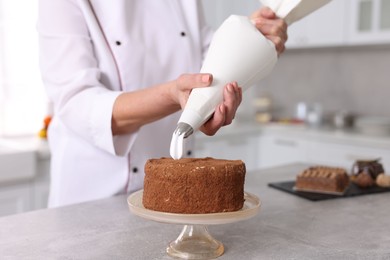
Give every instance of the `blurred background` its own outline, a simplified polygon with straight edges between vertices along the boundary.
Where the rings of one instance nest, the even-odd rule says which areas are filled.
[[[247,91],[234,123],[211,138],[198,134],[195,153],[197,157],[209,156],[228,159],[242,159],[246,164],[248,171],[298,162],[344,167],[349,169],[356,159],[371,159],[380,158],[386,171],[390,166],[390,59],[390,0],[335,0],[288,28],[289,38],[286,51],[281,55],[273,72],[260,83]],[[50,121],[51,111],[39,74],[38,47],[36,27],[38,0],[0,0],[0,216],[8,215],[46,207],[50,180],[49,170],[50,158],[45,132]],[[231,14],[248,15],[261,6],[257,0],[202,0],[207,21],[215,30]]]
[[[298,104],[303,103],[307,109],[316,107],[323,113],[347,112],[360,115],[375,116],[390,116],[390,103],[386,101],[390,95],[390,26],[390,0],[334,0],[323,8],[292,25],[288,30],[289,38],[286,52],[281,56],[274,72],[258,86],[249,90],[248,97],[243,104],[240,118],[251,119],[259,106],[264,105],[256,98],[266,98],[274,119],[295,117]],[[38,64],[36,25],[37,11],[37,0],[0,0],[0,136],[16,136],[32,134],[40,130],[43,118],[50,110],[40,78]],[[203,0],[206,19],[215,30],[230,14],[248,15],[260,5],[258,0]]]
[[[38,60],[38,40],[35,26],[37,19],[37,0],[0,0],[0,136],[13,136],[30,135],[36,133],[41,127],[43,118],[46,112],[47,101],[46,97],[39,73]]]
[[[281,56],[273,73],[268,77],[256,88],[252,88],[249,97],[259,97],[266,96],[272,100],[273,112],[275,117],[294,117],[298,103],[303,102],[308,106],[321,106],[322,111],[332,113],[339,111],[347,111],[355,114],[371,116],[390,116],[390,104],[387,100],[390,95],[390,0],[334,0],[319,10],[288,28],[289,37],[286,52]],[[255,0],[238,1],[232,0],[221,0],[213,1],[203,0],[207,20],[215,29],[230,13],[248,15],[259,6],[259,1]]]

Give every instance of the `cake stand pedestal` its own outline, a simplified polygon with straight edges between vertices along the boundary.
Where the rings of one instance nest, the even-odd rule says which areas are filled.
[[[213,238],[208,231],[206,226],[202,225],[184,225],[183,229],[180,234],[178,238],[170,243],[169,244],[166,250],[167,254],[173,257],[185,259],[209,259],[216,258],[223,254],[224,250],[223,244],[219,241]]]
[[[212,237],[207,228],[208,225],[224,224],[231,223],[248,219],[256,215],[260,209],[260,202],[259,198],[252,194],[245,192],[244,196],[245,200],[244,206],[241,210],[233,212],[202,214],[182,214],[170,213],[148,210],[143,207],[142,203],[143,189],[130,195],[127,199],[130,211],[134,214],[146,219],[164,223],[179,224],[184,224],[182,231],[176,240],[170,242],[166,250],[167,254],[175,258],[190,259],[211,259],[216,258],[223,254],[224,250],[223,244]]]

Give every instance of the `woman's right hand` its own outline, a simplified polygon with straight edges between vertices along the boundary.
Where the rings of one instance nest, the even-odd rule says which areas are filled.
[[[118,135],[131,133],[136,131],[142,126],[160,119],[178,111],[184,107],[189,97],[190,93],[193,88],[206,87],[210,85],[212,81],[212,77],[211,74],[183,74],[178,79],[165,83],[156,85],[152,87],[144,88],[136,91],[126,92],[123,93],[118,96],[114,104],[112,116],[112,131],[113,135]]]
[[[136,131],[142,126],[160,119],[184,108],[187,102],[192,89],[196,88],[207,87],[211,85],[213,78],[211,74],[199,74],[183,74],[178,79],[162,84],[136,91],[122,93],[117,98],[114,104],[112,115],[112,131],[113,135],[118,135],[131,133]],[[230,124],[241,101],[242,97],[242,92],[235,82],[226,85],[223,94],[223,102],[217,107],[213,116],[202,126],[200,130],[207,135],[214,135],[220,127]]]
[[[174,85],[171,89],[171,97],[173,102],[179,105],[183,110],[187,102],[190,94],[193,88],[197,88],[206,87],[210,86],[213,80],[212,74],[202,73],[197,74],[182,74],[179,78],[174,81]]]

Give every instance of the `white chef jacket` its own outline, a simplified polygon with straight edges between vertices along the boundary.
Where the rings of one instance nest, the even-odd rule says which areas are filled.
[[[54,116],[48,131],[48,139],[51,152],[51,181],[49,206],[53,207],[108,197],[113,195],[137,190],[143,187],[144,165],[147,159],[169,156],[169,144],[180,114],[176,113],[163,119],[142,127],[135,133],[118,136],[112,136],[111,125],[113,103],[122,92],[133,91],[175,79],[182,73],[199,73],[202,59],[210,41],[212,32],[204,21],[200,1],[192,0],[113,0],[40,0],[38,26],[40,46],[40,65],[43,79],[49,98],[54,102]]]

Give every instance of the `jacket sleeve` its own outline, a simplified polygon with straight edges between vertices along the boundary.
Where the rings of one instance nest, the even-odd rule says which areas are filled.
[[[39,0],[39,16],[37,26],[39,35],[40,65],[43,81],[49,98],[54,104],[54,114],[65,124],[68,129],[93,145],[112,154],[123,156],[128,152],[137,134],[132,134],[113,137],[111,128],[112,112],[115,99],[123,92],[113,90],[103,83],[107,75],[99,69],[98,61],[95,55],[95,49],[85,20],[76,0]],[[115,89],[121,89],[117,85]]]

